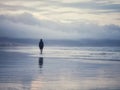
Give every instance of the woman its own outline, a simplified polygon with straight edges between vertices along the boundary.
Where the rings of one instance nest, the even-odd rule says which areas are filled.
[[[41,53],[42,54],[44,46],[44,44],[42,39],[40,39],[39,46]]]

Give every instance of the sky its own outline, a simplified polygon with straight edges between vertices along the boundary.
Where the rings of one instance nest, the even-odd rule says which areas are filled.
[[[0,37],[4,37],[23,38],[33,38],[40,39],[38,38],[53,39],[67,39],[71,40],[88,39],[120,39],[120,0],[0,0]]]

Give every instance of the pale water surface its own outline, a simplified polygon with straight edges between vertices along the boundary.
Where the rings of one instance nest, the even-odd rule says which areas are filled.
[[[46,47],[44,51],[43,55],[40,55],[39,48],[37,47],[0,47],[0,90],[120,90],[120,47]]]

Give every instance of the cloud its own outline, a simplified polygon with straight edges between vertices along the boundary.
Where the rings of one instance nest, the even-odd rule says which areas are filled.
[[[94,24],[90,22],[84,23],[85,22],[77,23],[79,22],[68,23],[54,22],[49,20],[45,20],[39,19],[31,14],[29,13],[22,13],[24,14],[10,16],[8,15],[0,15],[0,36],[3,37],[7,37],[24,38],[40,38],[55,39],[81,39],[85,38],[98,39],[119,39],[120,37],[120,26],[114,25],[115,24],[109,25],[107,25],[101,26],[97,24]]]
[[[120,32],[120,26],[115,25],[111,24],[112,25],[108,25],[104,26],[106,29],[107,30],[112,30]]]
[[[120,3],[114,3],[106,2],[108,3],[98,1],[96,0],[90,0],[92,1],[85,2],[81,2],[67,3],[59,3],[56,5],[60,5],[66,7],[70,7],[80,9],[87,9],[92,10],[92,13],[95,9],[95,11],[100,13],[102,9],[104,12],[104,13],[108,12],[112,12],[110,13],[116,12],[120,12]],[[106,12],[105,11],[106,9]]]
[[[58,28],[57,23],[51,21],[41,20],[38,19],[34,17],[30,14],[26,13],[21,14],[23,15],[12,16],[8,16],[2,15],[0,17],[0,28],[1,28],[0,32],[0,36],[5,37],[3,36],[9,37],[13,37],[28,38],[38,38],[42,37],[49,38],[61,38],[65,36],[68,36],[65,38],[69,37],[69,34],[66,33],[62,31],[58,30],[55,29]]]
[[[118,0],[4,0],[0,0],[0,15],[3,14],[21,14],[25,12],[30,13],[37,16],[37,18],[41,19],[42,16],[42,19],[50,21],[67,22],[73,22],[90,21],[94,23],[97,23],[105,25],[108,24],[113,24],[120,25],[119,20],[115,18],[119,18],[120,9],[120,1]],[[104,20],[102,19],[105,18]],[[109,18],[108,16],[109,14]]]
[[[9,16],[11,15],[0,15],[0,19],[2,20],[6,20],[10,21],[14,23],[21,23],[31,25],[40,24],[40,21],[31,15],[32,14],[26,13],[24,13],[19,15],[17,16],[18,15],[11,16],[13,15]]]

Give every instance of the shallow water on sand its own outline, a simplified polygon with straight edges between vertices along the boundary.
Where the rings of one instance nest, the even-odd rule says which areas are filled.
[[[120,61],[120,48],[118,47],[95,47],[97,48],[89,47],[75,47],[71,49],[72,48],[66,47],[46,47],[42,56],[39,53],[39,49],[36,47],[5,47],[1,47],[0,50],[0,90],[120,90]]]

